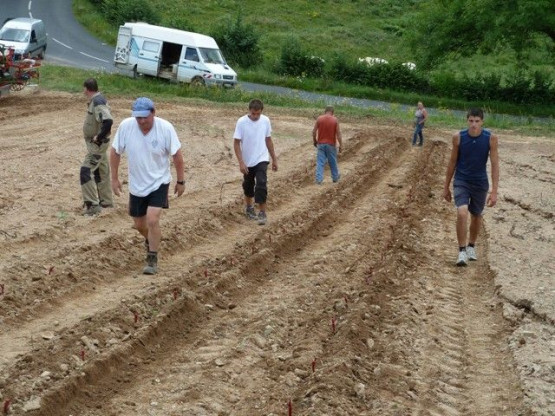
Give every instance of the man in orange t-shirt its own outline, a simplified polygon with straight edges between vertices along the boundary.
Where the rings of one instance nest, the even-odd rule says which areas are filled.
[[[325,109],[325,113],[317,118],[312,132],[314,145],[317,149],[316,174],[316,183],[321,184],[323,180],[324,167],[326,163],[329,163],[333,183],[338,182],[340,176],[337,163],[337,153],[342,151],[342,138],[338,120],[334,115],[334,108],[328,105]],[[340,145],[336,149],[336,144]]]

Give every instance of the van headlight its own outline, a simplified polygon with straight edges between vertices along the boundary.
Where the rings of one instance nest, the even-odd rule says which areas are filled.
[[[222,79],[222,75],[220,74],[214,74],[214,78],[217,79]]]

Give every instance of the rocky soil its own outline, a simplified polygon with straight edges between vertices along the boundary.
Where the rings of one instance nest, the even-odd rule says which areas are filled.
[[[0,98],[2,181],[0,193],[0,397],[4,412],[11,415],[196,415],[338,415],[555,415],[555,196],[555,143],[552,137],[520,137],[509,131],[496,131],[500,139],[501,176],[499,204],[486,210],[484,225],[477,247],[479,260],[464,268],[455,268],[456,248],[453,206],[440,199],[453,131],[427,127],[425,147],[417,149],[409,146],[410,126],[364,118],[340,116],[345,143],[340,159],[341,181],[332,185],[328,170],[323,186],[313,184],[315,151],[311,142],[312,125],[319,110],[288,110],[267,106],[265,112],[272,120],[280,170],[269,174],[268,224],[259,227],[242,216],[241,176],[233,154],[232,135],[236,119],[246,112],[246,105],[224,105],[195,101],[157,101],[157,115],[174,122],[182,143],[186,162],[186,194],[172,199],[162,218],[163,238],[157,276],[143,276],[144,246],[126,212],[127,195],[116,199],[116,206],[92,218],[81,216],[79,169],[85,150],[81,132],[86,106],[85,96],[29,89]],[[117,123],[130,114],[131,99],[108,96]]]

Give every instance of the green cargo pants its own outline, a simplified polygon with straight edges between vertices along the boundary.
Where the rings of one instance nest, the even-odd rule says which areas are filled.
[[[110,142],[102,143],[100,146],[85,139],[87,150],[85,158],[80,171],[80,181],[84,203],[87,205],[101,205],[105,207],[113,205],[112,193],[110,179],[110,171],[107,150],[110,146]]]

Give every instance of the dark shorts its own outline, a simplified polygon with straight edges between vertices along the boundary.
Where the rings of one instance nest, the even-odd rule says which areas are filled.
[[[130,194],[129,199],[129,215],[133,217],[142,217],[146,215],[148,207],[157,207],[166,209],[169,208],[168,192],[169,188],[169,184],[163,184],[155,191],[146,196],[141,197]]]
[[[459,179],[454,181],[453,188],[454,199],[456,207],[467,205],[470,213],[475,216],[480,216],[482,213],[486,202],[489,185],[487,181],[477,183],[464,181]]]
[[[248,174],[244,175],[243,182],[243,189],[245,197],[254,197],[255,203],[266,203],[267,197],[267,169],[270,162],[262,162],[252,167],[248,167]]]

